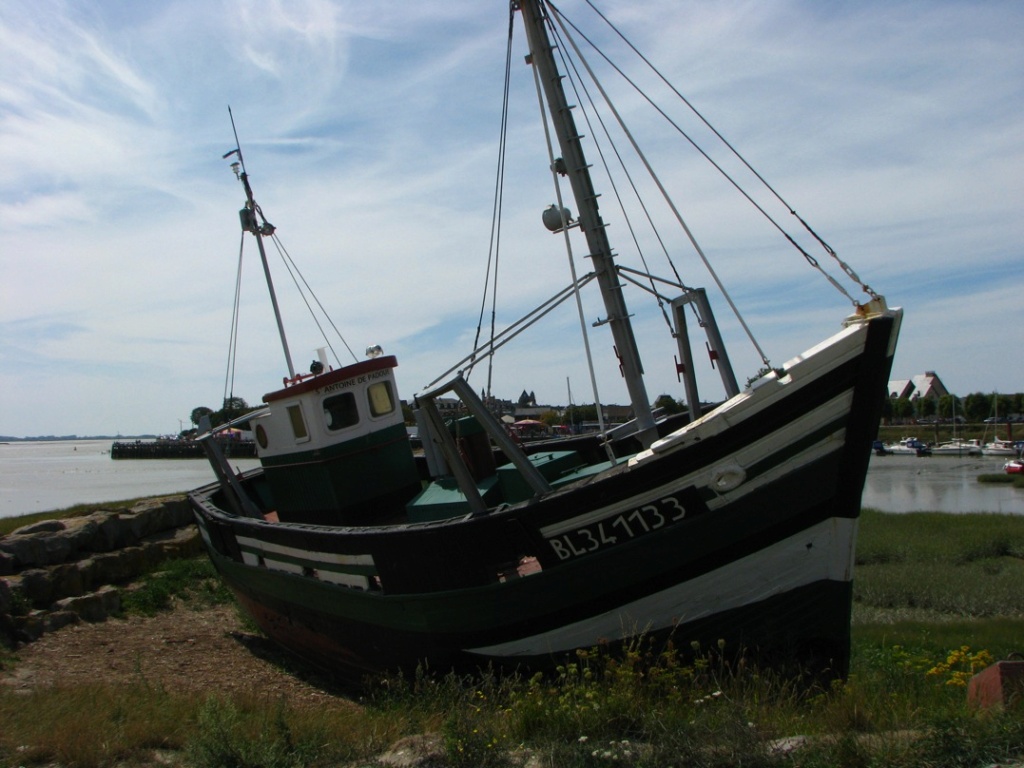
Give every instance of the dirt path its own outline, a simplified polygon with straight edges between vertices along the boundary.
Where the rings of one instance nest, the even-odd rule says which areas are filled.
[[[94,682],[119,683],[145,683],[164,686],[169,690],[192,690],[203,693],[257,693],[285,699],[294,705],[313,704],[327,700],[338,701],[339,690],[333,689],[329,680],[291,658],[266,639],[246,629],[233,605],[195,610],[184,606],[151,618],[135,616],[93,624],[81,623],[46,635],[17,651],[17,661],[0,671],[0,683],[25,691],[36,687]]]

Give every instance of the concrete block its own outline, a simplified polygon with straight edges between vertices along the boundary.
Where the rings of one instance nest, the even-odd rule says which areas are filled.
[[[968,701],[979,708],[986,709],[997,707],[1006,707],[1024,696],[1024,661],[1010,661],[1004,660],[990,666],[972,677],[968,685]]]

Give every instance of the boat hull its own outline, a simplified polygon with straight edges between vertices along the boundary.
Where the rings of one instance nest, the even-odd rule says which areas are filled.
[[[785,376],[765,382],[611,470],[539,498],[479,515],[408,525],[345,527],[269,523],[224,512],[214,485],[189,495],[213,562],[264,632],[285,647],[358,683],[363,675],[424,665],[436,670],[497,666],[536,669],[556,664],[578,649],[631,643],[645,637],[681,646],[719,644],[768,659],[789,658],[815,674],[845,675],[849,661],[849,631],[856,524],[871,445],[877,430],[901,315],[897,311],[861,324],[787,364]],[[258,470],[242,480],[253,486],[261,481]]]

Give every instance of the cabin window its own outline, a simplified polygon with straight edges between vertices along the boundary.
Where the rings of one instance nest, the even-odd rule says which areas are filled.
[[[384,381],[372,384],[367,390],[367,393],[371,415],[375,417],[382,416],[390,413],[395,410],[395,405],[390,381]]]
[[[359,417],[354,394],[350,392],[346,392],[323,400],[323,405],[325,420],[328,429],[333,431],[349,427],[358,423]]]
[[[296,441],[302,441],[310,439],[308,433],[302,414],[301,406],[297,404],[286,407]]]

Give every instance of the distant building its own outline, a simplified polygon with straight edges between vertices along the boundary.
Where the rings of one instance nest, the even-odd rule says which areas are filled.
[[[949,393],[937,375],[934,371],[927,371],[923,374],[914,376],[910,379],[893,380],[888,383],[888,394],[890,399],[906,398],[911,399],[930,399],[937,400]]]

